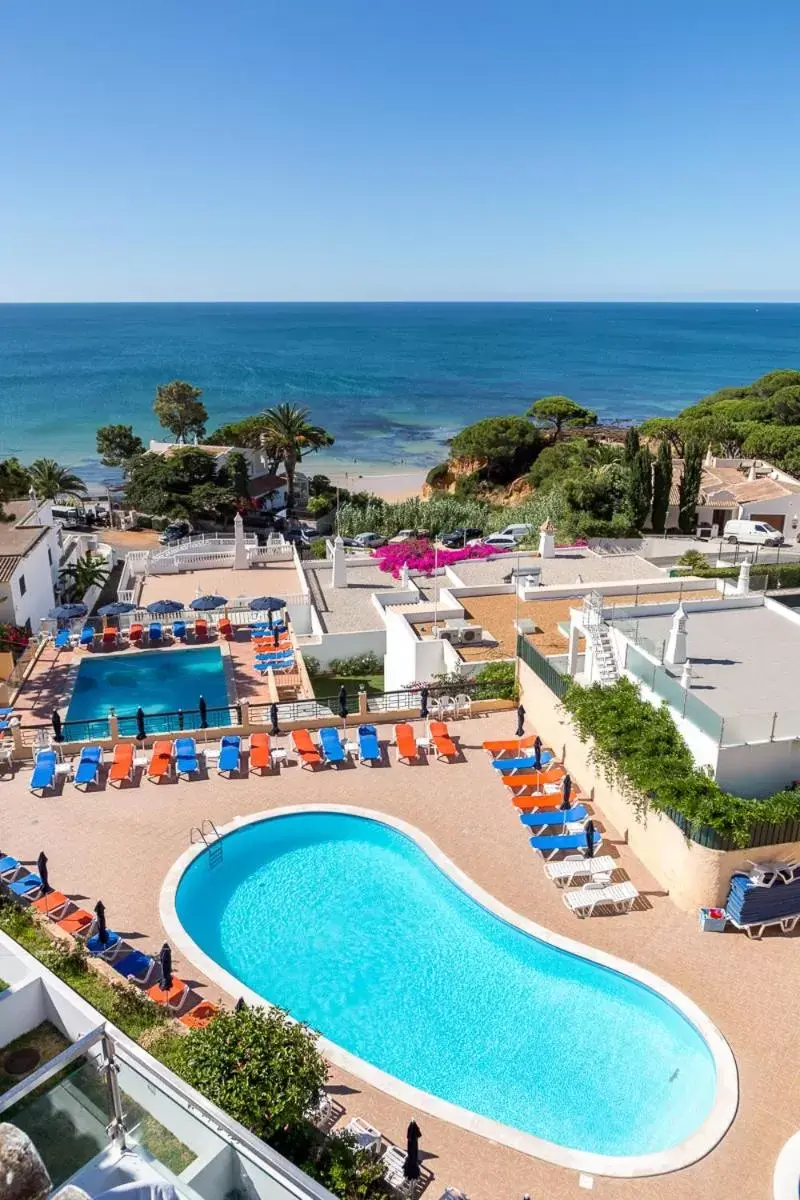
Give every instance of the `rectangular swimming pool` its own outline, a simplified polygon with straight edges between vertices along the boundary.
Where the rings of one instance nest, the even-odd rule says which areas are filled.
[[[114,709],[119,719],[120,734],[129,735],[136,734],[136,710],[141,707],[145,715],[145,728],[149,734],[178,730],[181,726],[176,714],[179,709],[185,712],[183,728],[190,729],[199,727],[198,703],[201,695],[207,703],[209,725],[226,725],[232,723],[229,708],[231,700],[224,660],[218,646],[194,649],[170,650],[157,649],[106,655],[98,652],[81,661],[67,712],[66,723],[88,723],[85,730],[74,728],[64,732],[77,740],[102,736],[110,708]]]

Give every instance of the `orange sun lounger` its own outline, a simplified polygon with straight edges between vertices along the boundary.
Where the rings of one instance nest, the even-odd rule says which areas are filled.
[[[419,757],[419,750],[417,746],[412,726],[406,722],[396,724],[394,729],[398,760],[405,759],[409,762]]]
[[[147,775],[149,779],[158,780],[170,774],[172,765],[173,745],[172,741],[162,740],[154,743],[151,758],[147,768]]]
[[[511,789],[526,788],[534,788],[541,792],[546,784],[559,783],[566,773],[564,768],[558,767],[537,772],[533,771],[507,772],[501,775],[502,782]]]
[[[118,743],[115,747],[108,777],[108,782],[121,784],[124,780],[132,780],[135,746],[131,743]]]
[[[135,623],[130,626],[128,633],[129,642],[140,642],[143,636],[143,627],[141,623]]]
[[[232,626],[229,618],[223,617],[219,620],[218,627],[219,634],[227,640],[232,640],[233,636]]]
[[[483,749],[489,753],[493,758],[505,754],[515,754],[521,750],[532,747],[535,741],[536,734],[530,734],[518,739],[492,740],[483,742]]]
[[[308,766],[313,769],[322,764],[323,760],[320,752],[314,743],[308,730],[301,729],[292,732],[292,738],[295,749],[302,762],[302,766]]]
[[[102,631],[102,646],[112,645],[116,645],[119,639],[119,632],[117,628],[106,625]]]
[[[221,1010],[219,1006],[207,1001],[201,1001],[185,1015],[179,1018],[181,1024],[191,1029],[198,1029],[205,1028],[209,1023]]]
[[[64,894],[57,891],[53,891],[32,902],[31,907],[54,920],[60,920],[72,903]]]
[[[429,735],[434,744],[437,758],[451,758],[456,757],[457,753],[456,745],[450,736],[448,730],[446,723],[439,721],[431,721],[429,725]]]
[[[557,792],[521,792],[516,796],[511,796],[511,802],[516,808],[527,810],[535,808],[537,812],[554,812],[557,808],[561,808],[561,791]],[[575,805],[581,802],[581,793],[574,787],[569,801]]]
[[[173,976],[172,986],[167,990],[162,989],[160,982],[153,985],[147,991],[148,997],[157,1003],[173,1010],[178,1009],[189,990],[189,986],[183,981]]]
[[[83,935],[90,929],[93,923],[94,919],[90,913],[83,909],[79,908],[62,918],[57,919],[57,924],[62,930],[74,936]]]
[[[256,732],[250,736],[249,763],[251,771],[257,769],[263,772],[271,768],[270,739],[269,734],[265,732]]]
[[[203,618],[197,618],[194,623],[194,635],[196,640],[207,640],[208,634],[208,626],[207,621]]]

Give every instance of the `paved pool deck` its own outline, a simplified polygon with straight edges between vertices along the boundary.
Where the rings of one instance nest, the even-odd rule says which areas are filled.
[[[598,1197],[662,1200],[725,1200],[732,1195],[769,1200],[773,1165],[781,1147],[800,1125],[800,964],[796,937],[768,936],[758,943],[738,934],[700,934],[695,918],[679,912],[597,812],[606,846],[643,895],[631,915],[577,920],[563,905],[560,893],[546,878],[480,745],[485,738],[509,736],[513,714],[502,713],[451,724],[464,751],[462,762],[430,762],[416,768],[396,764],[393,748],[388,766],[311,773],[293,762],[277,776],[221,779],[218,775],[159,786],[145,781],[120,791],[104,786],[85,795],[67,783],[57,795],[41,799],[27,792],[28,769],[0,782],[0,848],[32,863],[41,849],[47,850],[52,883],[89,908],[100,896],[106,904],[109,923],[135,947],[156,953],[164,937],[159,916],[159,894],[167,871],[189,845],[189,830],[207,817],[222,825],[235,817],[294,804],[336,804],[381,810],[415,825],[476,882],[519,913],[554,931],[644,966],[681,990],[699,1005],[729,1041],[739,1068],[740,1108],[733,1125],[718,1147],[695,1165],[670,1175],[632,1180],[596,1177],[593,1191]],[[421,1125],[423,1157],[436,1176],[425,1196],[437,1200],[446,1185],[461,1187],[472,1200],[512,1200],[528,1193],[532,1200],[559,1200],[584,1195],[575,1173],[526,1156],[411,1108],[339,1069],[331,1074],[331,1091],[348,1116],[361,1115],[401,1146],[411,1116]],[[220,994],[176,954],[175,971],[212,999]],[[590,1035],[592,1013],[578,1015]],[[520,1037],[539,1036],[536,1031],[520,1029]],[[379,731],[383,742],[391,735],[388,725]],[[585,789],[592,781],[576,780]]]

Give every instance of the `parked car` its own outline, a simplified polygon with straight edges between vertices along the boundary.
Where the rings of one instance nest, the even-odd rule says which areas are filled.
[[[305,546],[310,546],[310,539],[306,530],[302,528],[295,528],[284,532],[283,536],[287,542]]]
[[[500,549],[507,549],[514,550],[519,545],[518,540],[514,536],[503,533],[493,533],[482,539],[482,544]]]
[[[387,539],[378,533],[372,532],[362,532],[354,538],[355,544],[360,547],[372,549],[381,547],[386,544]]]
[[[520,542],[530,535],[533,528],[532,524],[510,524],[503,528],[499,533],[503,536],[509,536],[515,539],[515,541]]]
[[[767,546],[780,546],[785,542],[782,533],[764,521],[750,520],[733,520],[726,522],[723,533],[723,538],[731,544],[759,544]]]
[[[440,540],[443,545],[449,549],[457,549],[462,547],[472,540],[479,539],[483,536],[483,530],[476,527],[468,527],[464,528],[457,528],[450,532],[441,535]]]
[[[425,529],[403,529],[394,536],[389,539],[389,544],[397,544],[408,540],[419,539],[425,539],[429,538],[430,534],[429,530]]]
[[[158,538],[161,545],[170,545],[175,543],[190,535],[192,531],[192,527],[188,522],[182,521],[173,522],[166,526]]]

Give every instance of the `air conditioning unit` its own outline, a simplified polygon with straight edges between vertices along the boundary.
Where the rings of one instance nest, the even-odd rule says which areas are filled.
[[[483,630],[481,626],[472,625],[468,625],[461,628],[458,632],[460,642],[466,644],[483,642]]]
[[[458,641],[462,630],[449,628],[445,626],[433,626],[432,630],[434,637],[438,640],[446,640],[452,644]]]

